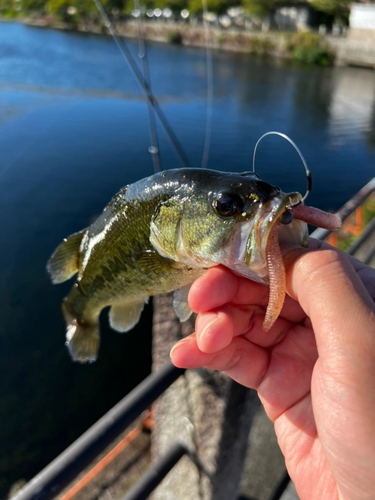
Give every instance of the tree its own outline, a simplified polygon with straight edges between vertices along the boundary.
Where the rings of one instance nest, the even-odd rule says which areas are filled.
[[[95,3],[91,0],[47,0],[46,5],[47,10],[51,13],[55,14],[65,21],[76,25],[83,18],[93,14],[98,17],[99,17]],[[102,0],[103,5],[106,6],[109,0]],[[69,9],[72,9],[70,13],[69,14]]]
[[[21,6],[23,11],[26,12],[36,12],[34,11],[40,12],[45,10],[45,8],[46,0],[21,0]]]
[[[279,0],[242,0],[242,5],[245,11],[251,14],[260,15],[258,16],[264,17],[271,14],[275,11],[277,7],[285,5],[285,1]]]
[[[207,8],[208,12],[213,12],[219,15],[225,13],[230,7],[239,6],[239,0],[206,0]],[[202,0],[189,0],[188,9],[191,14],[197,14],[202,12],[203,8],[202,4]]]
[[[179,14],[183,9],[187,9],[188,7],[188,0],[159,0],[156,2],[158,7],[162,9],[167,7],[171,9],[174,14]]]
[[[350,10],[350,4],[353,2],[350,0],[313,0],[311,3],[314,8],[319,11],[333,16],[335,21],[340,23],[344,21],[347,22]]]

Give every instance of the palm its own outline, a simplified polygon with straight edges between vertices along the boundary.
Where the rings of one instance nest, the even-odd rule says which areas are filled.
[[[319,361],[312,329],[301,326],[297,326],[290,330],[284,339],[272,349],[269,367],[263,380],[258,387],[258,392],[269,416],[274,422],[279,445],[284,455],[288,469],[302,498],[321,499],[326,498],[332,500],[337,498],[336,484],[326,460],[318,435],[312,408],[316,403],[312,401],[311,388],[315,382],[315,375],[319,369]]]

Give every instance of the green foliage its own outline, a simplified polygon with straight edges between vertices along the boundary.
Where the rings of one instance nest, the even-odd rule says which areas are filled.
[[[208,11],[213,12],[220,15],[226,12],[228,8],[238,6],[240,0],[206,0],[207,8]],[[187,8],[192,15],[200,14],[203,9],[202,4],[202,0],[189,0]]]
[[[64,16],[70,6],[71,7],[75,8],[77,11],[76,17],[84,16],[92,12],[97,12],[97,8],[92,0],[47,0],[46,5],[47,9],[50,13],[57,14]],[[104,5],[108,2],[103,1]]]
[[[182,34],[178,31],[169,31],[166,36],[168,43],[179,45],[182,44],[183,39]]]
[[[312,0],[311,5],[317,10],[331,15],[335,17],[336,22],[347,22],[349,14],[350,6],[352,2],[351,0]]]
[[[9,18],[13,18],[17,16],[18,14],[18,10],[17,10],[19,7],[14,0],[0,0],[0,15]]]
[[[63,20],[72,24],[78,24],[80,20],[88,16],[98,16],[96,7],[93,0],[8,0],[0,0],[0,14],[10,17],[28,15],[33,13],[38,14],[53,14],[59,19]],[[123,5],[123,0],[103,0],[104,5],[111,9],[118,6],[118,4]],[[68,14],[68,8],[73,8],[74,14]]]
[[[51,13],[65,20],[76,20],[96,12],[96,8],[93,0],[0,0],[0,12],[17,15],[17,12],[24,13],[38,12]],[[228,8],[237,6],[241,4],[247,12],[264,17],[274,12],[277,7],[285,5],[285,0],[207,0],[207,9],[211,12],[219,14],[223,14]],[[140,6],[149,9],[154,9],[158,7],[162,9],[168,7],[177,15],[183,9],[188,9],[192,15],[198,14],[202,14],[202,0],[140,0]],[[350,0],[312,0],[312,6],[319,11],[333,16],[338,20],[346,20],[348,15]],[[104,4],[111,9],[115,8],[124,14],[129,14],[134,8],[134,0],[105,0]],[[67,12],[68,7],[77,9],[77,13],[73,15],[68,15]]]
[[[134,0],[120,0],[121,6],[118,7],[120,11],[124,14],[129,15],[135,8]],[[146,9],[155,9],[156,7],[155,0],[140,0],[139,3],[140,7]]]
[[[20,4],[22,11],[29,13],[30,12],[44,12],[45,8],[46,0],[21,0]]]
[[[323,38],[317,34],[309,32],[305,32],[301,33],[297,33],[290,35],[286,35],[286,50],[291,54],[294,59],[303,63],[311,64],[315,64],[323,66],[327,66],[332,64],[334,59],[334,55],[327,45],[325,43]]]
[[[169,7],[175,14],[179,14],[183,9],[187,9],[188,7],[188,0],[156,0],[155,7],[155,8],[158,7],[162,9]]]
[[[274,44],[270,39],[263,37],[254,37],[249,40],[249,51],[250,53],[262,56],[266,55],[271,53],[274,48]]]
[[[349,246],[355,241],[357,237],[356,236],[352,234],[338,242],[337,248],[338,248],[343,251],[346,251]]]
[[[286,4],[281,0],[242,0],[242,5],[245,10],[246,11],[251,14],[260,15],[258,16],[264,17],[274,12],[277,7]]]
[[[375,195],[371,195],[365,202],[363,205],[364,215],[364,222],[366,226],[375,216]]]

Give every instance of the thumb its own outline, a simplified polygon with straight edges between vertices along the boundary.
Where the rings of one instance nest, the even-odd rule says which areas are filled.
[[[368,499],[373,498],[374,485],[375,439],[374,427],[375,415],[375,394],[373,381],[375,377],[375,307],[371,298],[351,264],[344,255],[333,249],[323,249],[311,251],[293,250],[286,255],[287,292],[298,301],[308,316],[314,331],[319,356],[314,367],[311,383],[311,392],[313,412],[319,438],[326,458],[343,498],[353,498],[353,490],[358,494],[355,498]]]
[[[285,257],[287,280],[287,291],[301,306],[310,319],[314,330],[320,359],[322,363],[331,363],[334,358],[336,366],[340,360],[347,366],[348,361],[356,366],[368,362],[372,363],[373,372],[375,353],[375,306],[362,282],[345,256],[333,249],[323,249],[312,251],[301,249],[296,249],[289,252]]]

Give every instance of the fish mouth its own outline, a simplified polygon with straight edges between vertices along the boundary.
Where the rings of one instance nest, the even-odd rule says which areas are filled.
[[[300,193],[296,192],[286,194],[281,193],[264,204],[257,214],[248,237],[246,244],[244,259],[246,265],[261,278],[264,283],[268,284],[268,279],[267,258],[266,249],[269,235],[273,227],[280,219],[283,214],[287,213],[289,208],[302,203],[302,197]],[[307,227],[305,223],[295,219],[290,216],[290,221],[284,221],[280,226],[280,245],[287,243],[292,243],[305,246],[307,237]]]

